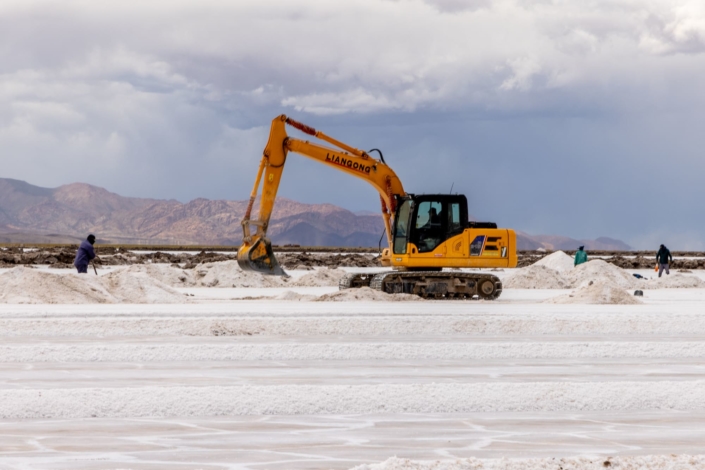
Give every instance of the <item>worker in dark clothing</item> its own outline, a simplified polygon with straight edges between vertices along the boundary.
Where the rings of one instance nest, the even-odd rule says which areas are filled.
[[[669,260],[671,263],[673,259],[670,251],[665,245],[661,244],[658,252],[656,258],[658,265],[658,277],[662,277],[662,273],[665,269],[667,275],[670,275],[669,268]]]
[[[584,250],[584,246],[580,246],[577,251],[574,258],[574,266],[587,262],[588,258],[587,254]]]
[[[424,225],[419,228],[419,248],[420,252],[428,252],[434,250],[441,242],[441,221],[436,208],[430,208],[428,214],[428,219]]]
[[[418,228],[422,230],[428,230],[434,228],[440,228],[441,223],[440,218],[437,213],[436,208],[430,208],[428,215],[428,219],[424,225]]]
[[[95,242],[95,237],[93,234],[89,234],[86,240],[82,241],[77,251],[76,256],[74,261],[74,265],[77,269],[79,273],[87,273],[88,264],[96,257],[93,246]]]

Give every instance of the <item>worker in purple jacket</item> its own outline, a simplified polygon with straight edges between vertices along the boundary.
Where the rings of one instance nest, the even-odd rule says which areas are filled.
[[[79,273],[87,273],[88,264],[96,257],[93,246],[95,242],[95,237],[93,234],[89,234],[86,240],[82,241],[77,251],[76,256],[74,261],[74,265],[77,269]]]

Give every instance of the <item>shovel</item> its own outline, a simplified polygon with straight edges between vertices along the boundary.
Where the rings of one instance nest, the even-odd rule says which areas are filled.
[[[91,260],[91,265],[93,266],[95,274],[97,275],[97,270],[94,263]]]

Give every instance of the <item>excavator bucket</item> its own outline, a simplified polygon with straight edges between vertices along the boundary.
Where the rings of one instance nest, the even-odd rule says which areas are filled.
[[[240,267],[246,271],[253,271],[269,275],[288,276],[279,264],[274,254],[271,243],[267,238],[262,237],[257,241],[248,249],[241,249],[238,251],[237,260]]]

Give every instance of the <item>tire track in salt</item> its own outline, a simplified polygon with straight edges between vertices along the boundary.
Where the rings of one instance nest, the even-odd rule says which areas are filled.
[[[512,336],[561,335],[575,336],[582,335],[705,335],[705,315],[695,314],[670,315],[652,314],[637,315],[625,313],[618,315],[581,316],[573,315],[453,315],[389,316],[363,316],[359,317],[337,316],[226,317],[94,317],[0,318],[0,336],[13,337],[60,337],[73,336],[96,337],[137,336],[161,337],[170,336],[323,336],[363,336],[367,337],[386,336],[443,335],[447,337],[475,335],[503,335]]]
[[[566,382],[438,384],[322,385],[294,385],[210,387],[167,387],[0,390],[0,419],[27,419],[109,417],[113,418],[134,417],[194,417],[254,415],[307,415],[385,413],[537,412],[623,412],[657,410],[686,411],[705,411],[705,381],[696,381],[626,382]]]
[[[292,360],[403,360],[436,359],[452,360],[463,359],[473,360],[484,359],[563,359],[613,358],[636,359],[659,358],[705,358],[705,342],[616,342],[586,341],[572,342],[556,341],[552,342],[451,342],[447,343],[399,342],[273,343],[210,344],[206,343],[186,344],[176,342],[157,344],[125,343],[111,344],[91,342],[83,344],[58,344],[8,345],[0,346],[0,362],[11,363],[62,362],[143,362]]]

